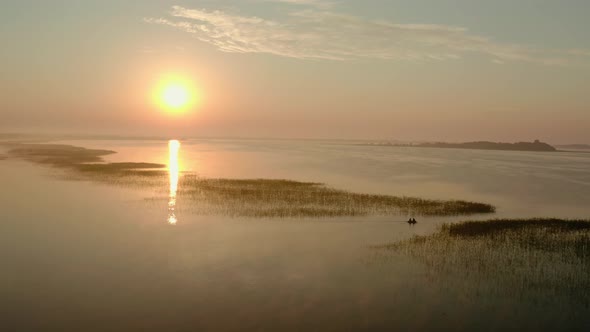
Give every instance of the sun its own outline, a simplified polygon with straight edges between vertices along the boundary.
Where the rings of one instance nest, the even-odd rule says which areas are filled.
[[[184,86],[175,84],[165,87],[162,93],[162,100],[166,106],[176,109],[176,108],[180,108],[187,105],[190,99],[190,94],[188,89]]]
[[[160,109],[168,113],[181,114],[194,109],[197,105],[199,101],[197,90],[194,84],[188,79],[175,76],[163,78],[159,83],[156,90],[154,96],[157,104]]]

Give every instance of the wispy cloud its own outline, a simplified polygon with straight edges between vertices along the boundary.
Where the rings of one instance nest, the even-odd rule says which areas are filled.
[[[308,6],[315,7],[321,9],[327,9],[332,7],[335,5],[334,2],[330,1],[322,0],[262,0],[260,1],[268,2],[272,2],[288,4],[302,6]]]
[[[308,6],[287,12],[286,18],[281,21],[241,15],[218,10],[190,9],[174,5],[167,18],[146,18],[145,22],[167,25],[188,32],[200,40],[213,45],[223,52],[264,53],[302,59],[318,59],[347,60],[365,58],[428,61],[436,61],[462,58],[468,54],[476,54],[488,57],[492,61],[499,64],[514,61],[518,61],[550,65],[565,65],[574,57],[586,55],[587,50],[549,51],[521,45],[498,42],[486,37],[471,33],[467,28],[454,26],[427,24],[402,24],[386,21],[369,19],[333,11],[324,6],[330,6],[330,2],[318,0],[263,0],[306,5]]]

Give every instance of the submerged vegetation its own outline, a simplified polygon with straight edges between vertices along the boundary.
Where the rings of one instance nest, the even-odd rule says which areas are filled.
[[[176,195],[178,200],[187,204],[179,205],[201,214],[220,214],[234,216],[257,217],[326,217],[376,215],[427,215],[431,216],[464,215],[480,213],[492,213],[496,211],[492,205],[458,200],[430,200],[417,198],[355,193],[331,188],[321,183],[301,182],[286,180],[252,179],[210,179],[202,178],[195,174],[184,174],[180,179]],[[38,144],[17,144],[7,153],[12,157],[23,159],[38,163],[51,165],[66,171],[64,176],[70,179],[86,179],[116,184],[134,186],[139,185],[152,187],[160,192],[165,192],[168,188],[168,172],[164,169],[166,165],[149,163],[106,163],[102,157],[116,152],[112,151],[88,149],[64,145]],[[163,200],[169,196],[161,196]]]
[[[438,233],[426,236],[417,236],[406,241],[377,247],[409,255],[424,263],[441,278],[447,276],[467,287],[467,281],[476,288],[477,292],[486,291],[493,293],[508,292],[512,295],[529,296],[536,296],[551,302],[555,297],[576,298],[588,308],[590,293],[590,220],[533,219],[519,220],[501,219],[488,221],[471,221],[455,224],[444,224]]]

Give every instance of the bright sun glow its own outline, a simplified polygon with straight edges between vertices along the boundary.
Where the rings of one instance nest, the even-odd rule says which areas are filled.
[[[187,88],[180,85],[170,85],[164,89],[162,98],[164,102],[168,107],[175,108],[186,106],[189,101],[189,92]]]
[[[197,90],[192,82],[186,79],[175,76],[173,77],[168,77],[161,80],[155,93],[156,101],[160,109],[170,113],[176,113],[180,114],[191,110],[196,107],[199,101]]]

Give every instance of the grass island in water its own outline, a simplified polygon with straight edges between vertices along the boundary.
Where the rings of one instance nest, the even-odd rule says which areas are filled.
[[[487,221],[469,221],[453,224],[444,224],[437,233],[426,236],[417,236],[411,239],[375,248],[409,255],[421,261],[440,278],[448,276],[464,285],[469,283],[490,293],[505,291],[524,296],[537,296],[547,301],[556,301],[557,297],[578,299],[587,309],[590,303],[590,220],[534,219],[500,219]]]
[[[319,183],[264,179],[214,179],[202,178],[195,174],[187,173],[180,178],[178,185],[178,200],[183,202],[185,206],[200,214],[220,214],[247,217],[327,217],[377,215],[423,215],[434,216],[465,215],[495,212],[495,207],[488,204],[456,200],[432,200],[410,197],[401,197],[385,195],[362,194],[331,188]],[[156,188],[167,188],[168,174],[163,164],[143,163],[105,163],[103,157],[116,152],[113,151],[81,148],[67,145],[43,144],[13,144],[8,152],[8,156],[30,161],[36,163],[49,165],[65,170],[65,176],[70,179],[86,179],[130,186],[150,186]]]

